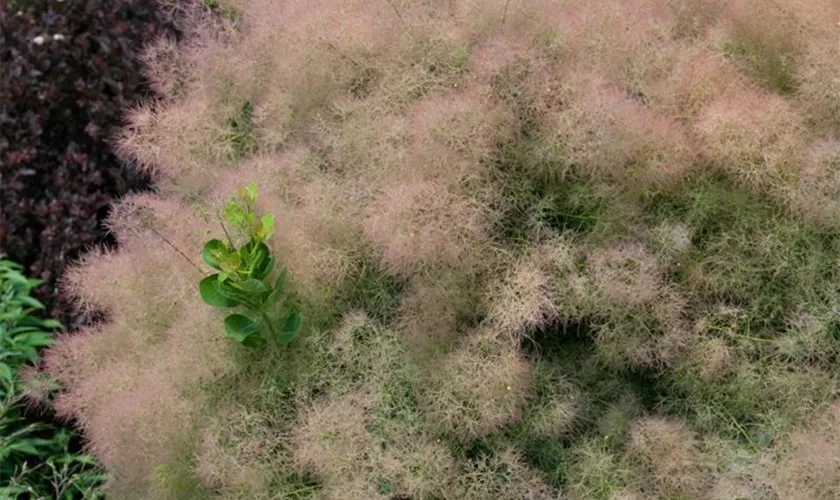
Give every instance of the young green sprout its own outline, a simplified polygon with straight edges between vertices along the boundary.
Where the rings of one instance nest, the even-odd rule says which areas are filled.
[[[265,242],[274,234],[274,214],[268,214],[258,217],[255,211],[255,203],[258,193],[256,184],[251,183],[239,189],[238,194],[225,202],[224,219],[221,224],[227,240],[212,239],[205,244],[202,253],[203,260],[218,272],[206,277],[199,282],[199,294],[207,304],[219,308],[231,308],[242,307],[248,314],[231,313],[224,319],[224,326],[227,336],[249,347],[261,347],[272,341],[278,345],[287,344],[295,338],[301,327],[301,317],[292,307],[284,290],[287,271],[284,266],[272,283],[269,279],[275,264],[275,260]],[[238,246],[225,227],[224,221],[234,227],[244,238],[244,244]]]

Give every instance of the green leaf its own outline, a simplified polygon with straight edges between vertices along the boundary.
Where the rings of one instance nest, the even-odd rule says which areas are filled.
[[[265,270],[271,259],[270,251],[266,245],[255,236],[253,236],[248,243],[243,246],[239,251],[240,258],[243,264],[240,268],[240,275],[245,275],[259,279],[266,274]]]
[[[226,255],[230,253],[230,249],[226,243],[218,239],[213,239],[206,243],[202,251],[202,258],[207,264],[217,270],[221,270],[220,262]]]
[[[258,195],[258,188],[256,182],[252,182],[240,188],[240,195],[243,199],[249,206],[253,206],[255,202]]]
[[[259,279],[264,279],[271,271],[274,264],[274,260],[267,246],[262,242],[258,242],[254,250],[255,258],[253,272],[253,276]]]
[[[63,326],[59,321],[52,319],[46,319],[41,322],[41,326],[44,328],[51,329],[59,329],[63,328]]]
[[[54,329],[62,329],[62,324],[56,320],[52,319],[44,319],[31,315],[27,315],[17,323],[17,326],[12,330],[13,332],[30,331],[34,329],[45,329],[49,330]]]
[[[242,343],[242,345],[252,348],[257,348],[264,347],[267,342],[263,336],[259,334],[255,334],[246,338]]]
[[[234,307],[240,304],[240,301],[224,293],[218,282],[218,274],[213,274],[201,280],[199,284],[199,291],[202,299],[208,304],[214,307],[223,308],[227,308]]]
[[[228,274],[234,275],[241,269],[242,265],[242,258],[238,252],[231,252],[224,255],[219,261],[220,269]]]
[[[273,213],[269,213],[262,216],[260,223],[260,227],[257,233],[258,237],[263,241],[267,240],[274,234],[275,228],[275,217]]]
[[[235,201],[228,201],[225,206],[224,212],[225,218],[229,223],[241,230],[247,230],[250,224],[250,221],[252,216],[248,210]]]
[[[29,346],[36,347],[40,347],[47,346],[52,344],[52,334],[45,332],[29,332],[19,335],[15,340],[16,342],[20,342]]]
[[[0,362],[0,381],[4,382],[6,386],[11,386],[14,376],[13,372],[11,368],[8,364]]]
[[[260,325],[244,315],[238,314],[229,314],[224,321],[224,325],[227,336],[248,347],[257,347],[264,342],[260,335]]]
[[[10,332],[12,336],[23,333],[35,331],[41,331],[42,329],[41,327],[31,326],[17,326],[12,328]]]
[[[275,290],[279,290],[280,292],[284,291],[285,283],[287,278],[288,272],[287,268],[283,267],[280,273],[276,279],[274,286]]]
[[[16,271],[8,270],[2,274],[3,280],[7,280],[13,283],[26,287],[30,287],[30,281],[22,274]]]
[[[16,345],[14,347],[18,352],[18,356],[26,359],[31,362],[37,361],[38,357],[37,350],[34,346],[26,344]]]
[[[268,291],[268,287],[266,286],[264,282],[258,279],[250,279],[243,282],[238,283],[238,287],[245,292],[251,294],[255,294],[262,293]]]
[[[39,328],[43,328],[44,320],[35,316],[31,315],[27,315],[22,318],[17,324],[20,326],[26,327],[30,326]]]
[[[288,316],[285,322],[283,330],[277,340],[277,343],[283,345],[290,343],[297,336],[301,329],[301,316],[295,312]]]
[[[265,260],[261,267],[255,271],[254,276],[258,279],[262,280],[266,278],[270,274],[273,269],[275,263],[275,259],[272,255],[266,260]]]
[[[273,289],[271,293],[266,300],[266,303],[270,304],[274,304],[278,302],[284,295],[284,289],[287,276],[287,268],[283,267],[278,277],[276,278]]]
[[[41,310],[45,308],[44,304],[32,297],[28,296],[23,296],[18,298],[22,304],[27,305],[35,309]]]
[[[241,290],[231,281],[226,281],[224,282],[218,282],[216,288],[220,295],[235,301],[239,304],[242,304],[253,309],[258,307],[251,295]]]
[[[22,454],[33,456],[39,456],[40,454],[39,450],[35,446],[28,442],[24,441],[9,445],[9,450],[12,452],[16,452]]]

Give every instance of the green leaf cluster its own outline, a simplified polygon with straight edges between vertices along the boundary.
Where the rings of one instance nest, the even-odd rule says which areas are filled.
[[[54,320],[37,317],[35,313],[44,309],[44,305],[30,295],[33,288],[39,286],[43,281],[25,278],[22,267],[0,256],[0,498],[64,499],[87,498],[100,498],[104,496],[100,487],[105,479],[92,456],[72,453],[70,446],[73,433],[65,429],[57,429],[38,422],[27,422],[22,415],[23,396],[19,378],[19,370],[28,364],[38,363],[39,349],[51,344],[54,330],[61,328],[61,324]]]
[[[257,185],[252,183],[239,189],[237,195],[226,201],[224,208],[222,226],[228,240],[212,239],[205,244],[202,253],[203,261],[217,271],[199,281],[199,292],[205,303],[218,308],[243,308],[247,314],[231,313],[224,319],[224,328],[227,336],[248,347],[263,347],[270,341],[280,345],[291,342],[299,333],[301,326],[301,317],[291,306],[285,288],[287,269],[283,267],[274,280],[269,280],[276,262],[265,242],[274,234],[274,214],[267,214],[257,217],[255,205],[258,194]],[[226,229],[225,222],[234,227],[246,242],[238,246]]]

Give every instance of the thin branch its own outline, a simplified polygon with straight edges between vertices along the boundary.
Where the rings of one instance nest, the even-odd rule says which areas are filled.
[[[218,213],[219,222],[221,226],[231,248],[234,248],[235,246],[224,224],[222,216]]]
[[[182,251],[158,231],[152,227],[148,228],[159,237],[163,241],[179,254],[197,270],[202,274],[202,275],[206,273]]]
[[[510,1],[511,0],[506,0],[504,7],[502,22],[502,26],[504,26],[506,21],[506,18]]]

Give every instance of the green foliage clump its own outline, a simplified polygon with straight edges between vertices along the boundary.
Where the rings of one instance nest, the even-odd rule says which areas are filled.
[[[24,395],[19,371],[39,361],[39,349],[51,345],[54,330],[62,327],[56,320],[39,318],[35,313],[44,309],[44,305],[29,295],[43,281],[27,278],[21,273],[22,267],[0,256],[0,497],[10,499],[49,499],[67,500],[81,498],[100,498],[104,496],[100,487],[104,479],[93,457],[71,451],[72,432],[66,429],[58,429],[42,423],[28,421],[23,412]]]
[[[256,184],[252,183],[240,189],[238,195],[225,203],[224,219],[248,239],[239,246],[228,233],[222,221],[222,226],[228,241],[214,239],[207,242],[202,252],[204,261],[219,272],[210,275],[201,280],[198,287],[202,298],[209,305],[219,308],[231,308],[242,306],[256,319],[237,313],[231,313],[224,320],[225,333],[231,338],[248,347],[262,347],[270,340],[279,345],[290,343],[301,330],[301,315],[293,310],[287,313],[281,327],[276,317],[277,309],[284,306],[287,310],[292,308],[285,291],[287,271],[284,267],[271,285],[268,280],[276,261],[265,242],[274,234],[274,214],[265,214],[258,219],[255,213],[255,202],[258,194]]]

